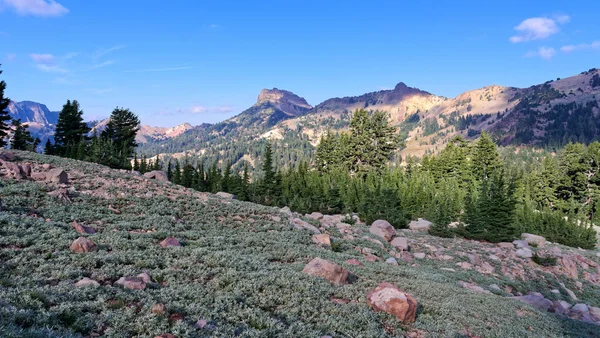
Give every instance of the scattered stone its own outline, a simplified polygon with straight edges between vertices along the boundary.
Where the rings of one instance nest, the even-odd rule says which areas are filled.
[[[30,163],[26,163],[19,166],[21,174],[26,177],[30,177],[32,173],[31,165]]]
[[[525,248],[529,248],[529,244],[524,240],[516,240],[511,243],[518,249]]]
[[[385,262],[392,265],[396,265],[397,267],[398,263],[397,260],[393,257],[387,258]]]
[[[137,277],[121,277],[120,279],[115,282],[115,284],[123,286],[125,288],[133,290],[144,290],[146,287],[146,285],[142,279]]]
[[[545,247],[546,241],[544,237],[537,235],[526,233],[524,233],[520,236],[530,245],[536,247],[541,248]]]
[[[468,258],[470,263],[474,265],[480,265],[482,261],[479,255],[473,254],[468,254],[467,257]]]
[[[473,268],[471,267],[473,267],[471,263],[467,262],[461,262],[456,264],[458,265],[456,266],[462,267],[460,268],[465,269],[468,270]]]
[[[352,265],[359,266],[363,265],[359,260],[355,259],[348,259],[346,262],[347,264]]]
[[[379,286],[367,294],[367,304],[375,311],[381,311],[393,315],[401,322],[406,324],[414,322],[416,318],[417,302],[411,295],[402,291],[395,286],[389,283],[381,283]]]
[[[560,290],[556,289],[552,289],[551,291],[550,289],[550,292],[556,294],[560,294]]]
[[[63,169],[59,168],[55,168],[48,171],[45,176],[47,181],[54,184],[68,184],[68,176],[66,172]]]
[[[166,313],[166,309],[164,304],[163,304],[157,303],[159,304],[154,304],[151,309],[151,313],[161,316],[165,314]]]
[[[316,234],[312,236],[312,241],[315,243],[319,245],[331,246],[330,234]]]
[[[74,285],[77,287],[84,287],[89,286],[98,287],[101,285],[96,281],[89,278],[85,277],[83,278]]]
[[[595,322],[600,322],[600,308],[598,307],[589,307],[589,312],[592,317],[593,318]]]
[[[7,161],[0,159],[0,164],[7,169],[7,170],[11,177],[12,177],[18,180],[22,179],[26,176],[22,171],[21,167],[15,163],[8,161]]]
[[[310,275],[321,277],[326,279],[335,285],[343,285],[348,283],[348,279],[349,275],[348,271],[338,265],[326,260],[319,258],[315,258],[311,261],[304,267],[303,272]]]
[[[389,241],[396,235],[396,231],[394,227],[388,222],[384,220],[376,220],[376,221],[372,223],[371,227],[369,228],[369,232],[384,239],[385,241]]]
[[[506,249],[514,249],[515,247],[516,246],[512,243],[505,242],[501,242],[496,244],[498,247]]]
[[[96,230],[92,227],[91,227],[80,225],[75,219],[72,224],[73,227],[77,233],[82,234],[95,234],[96,232]]]
[[[223,192],[217,192],[216,195],[222,198],[223,198],[231,200],[236,199],[236,196],[234,194]]]
[[[504,291],[496,284],[491,284],[490,286],[489,284],[489,289],[493,291],[495,291],[501,293]]]
[[[173,247],[180,247],[181,245],[179,241],[176,238],[172,237],[168,237],[159,243],[162,248]]]
[[[588,307],[586,304],[578,303],[572,307],[570,313],[569,312],[569,317],[574,318],[572,319],[583,320],[590,318],[589,317],[590,312]]]
[[[367,260],[369,262],[376,262],[381,260],[381,258],[372,254],[366,254],[365,256],[365,260]]]
[[[571,278],[574,279],[578,279],[578,271],[576,262],[568,256],[564,256],[557,260],[560,264],[560,270],[566,274]]]
[[[476,293],[490,294],[490,291],[486,290],[483,288],[473,283],[471,283],[463,281],[459,281],[459,284],[465,288]]]
[[[206,327],[208,323],[208,321],[204,319],[201,319],[196,322],[195,327],[198,329],[202,329]]]
[[[533,256],[533,252],[530,250],[526,248],[517,249],[515,253],[517,257],[524,258],[532,258]]]
[[[552,302],[552,306],[550,310],[548,311],[561,315],[568,315],[572,307],[571,304],[570,304],[565,301],[559,300],[557,300]]]
[[[571,299],[577,301],[578,299],[574,292],[566,287],[564,283],[559,283],[560,287],[568,294]]]
[[[398,250],[403,251],[408,251],[409,249],[408,241],[407,238],[399,237],[397,237],[393,239],[390,244],[395,248]]]
[[[90,240],[84,237],[80,237],[75,240],[74,240],[70,246],[70,250],[75,253],[84,253],[94,251],[97,249],[96,244]]]
[[[296,229],[301,230],[307,230],[311,231],[315,234],[321,234],[321,231],[314,226],[307,222],[299,218],[295,218],[292,220],[292,224]]]
[[[36,181],[45,181],[46,179],[46,173],[42,172],[34,172],[31,174],[31,178]]]
[[[155,170],[145,173],[143,176],[147,178],[152,179],[159,181],[165,182],[169,182],[169,180],[167,175],[164,171],[156,170]]]
[[[523,296],[512,297],[514,298],[532,306],[533,307],[546,311],[548,311],[552,306],[553,305],[551,301],[547,299],[541,294],[536,292],[531,293],[527,295]]]
[[[456,272],[456,270],[451,268],[440,268],[440,270],[442,270],[452,272]]]
[[[426,220],[419,217],[417,221],[413,221],[409,223],[409,227],[411,230],[424,231],[428,231],[432,224],[432,222]]]
[[[293,215],[293,214],[290,209],[290,208],[286,206],[286,207],[281,208],[280,211],[282,213],[288,216],[288,217],[292,217]]]
[[[310,214],[305,215],[307,216],[305,217],[313,218],[311,219],[317,220],[321,220],[325,217],[324,216],[322,213],[318,212],[314,212]]]
[[[147,274],[149,273],[144,272],[136,276],[136,277],[141,279],[143,282],[147,284],[152,283],[151,277]]]
[[[454,257],[447,255],[442,255],[438,257],[440,258],[439,259],[446,261],[449,261],[454,259]]]
[[[426,256],[426,254],[424,253],[414,253],[414,258],[419,259],[424,259]]]

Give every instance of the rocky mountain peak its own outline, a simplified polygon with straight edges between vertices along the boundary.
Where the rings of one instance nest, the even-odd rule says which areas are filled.
[[[272,89],[263,89],[258,96],[256,105],[260,105],[266,103],[270,103],[280,110],[289,115],[295,116],[304,114],[304,113],[313,107],[303,98],[289,91],[274,88]]]

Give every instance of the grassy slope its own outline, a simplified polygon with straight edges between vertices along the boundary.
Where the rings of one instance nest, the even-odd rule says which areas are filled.
[[[472,272],[439,270],[443,263],[433,260],[391,266],[382,262],[367,263],[354,248],[358,246],[374,248],[386,259],[378,245],[363,239],[345,241],[335,229],[331,234],[339,244],[336,252],[314,245],[308,232],[294,230],[284,221],[274,221],[272,216],[283,216],[275,209],[238,201],[226,201],[203,194],[192,195],[184,189],[157,182],[145,182],[130,175],[91,164],[19,152],[24,160],[61,166],[75,174],[84,173],[73,183],[77,190],[89,190],[90,180],[104,179],[97,189],[116,179],[124,183],[107,189],[108,193],[119,197],[112,200],[78,193],[71,204],[65,204],[46,194],[51,188],[42,183],[2,180],[0,190],[4,211],[0,212],[0,332],[7,337],[40,336],[85,336],[95,332],[108,336],[153,336],[169,332],[176,336],[305,337],[382,337],[406,335],[452,337],[468,336],[519,337],[600,336],[599,327],[543,313],[502,295],[476,294],[459,286],[456,281],[471,279],[480,285],[509,284],[522,292],[540,290],[540,281],[514,282]],[[409,327],[401,327],[392,316],[371,311],[366,305],[365,294],[383,281],[391,282],[415,296],[420,304],[417,322]],[[303,274],[301,270],[313,257],[323,257],[344,266],[358,277],[348,286],[336,287],[321,279]],[[102,232],[87,236],[100,246],[98,253],[72,254],[67,247],[78,235],[70,225],[75,218],[82,224],[104,227]],[[141,292],[110,285],[122,276],[134,276],[146,270],[156,283]],[[150,310],[155,303],[164,303],[169,313],[182,313],[186,319],[171,324],[166,316],[153,315]],[[596,286],[583,293],[584,302],[600,307],[600,291]],[[74,288],[73,283],[86,276],[102,282],[100,288]],[[168,236],[176,236],[184,245],[180,248],[162,249],[157,242]],[[207,319],[210,324],[202,330],[193,327],[197,319]],[[345,260],[358,257],[365,266],[348,266]],[[173,199],[156,195],[167,190],[180,197]],[[118,216],[107,209],[109,203],[122,211]],[[333,303],[331,297],[349,300],[347,304]],[[435,239],[450,248],[454,240]],[[153,230],[157,232],[130,234],[131,230]],[[154,197],[140,197],[149,191]],[[138,187],[131,191],[126,184]],[[420,240],[435,240],[426,236]]]

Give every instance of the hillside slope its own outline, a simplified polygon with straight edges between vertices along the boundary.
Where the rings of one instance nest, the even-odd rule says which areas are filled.
[[[418,231],[402,230],[396,236],[407,238],[409,251],[402,252],[369,231],[366,226],[341,223],[341,217],[326,217],[316,214],[301,221],[288,211],[227,199],[88,163],[17,151],[14,160],[4,153],[0,168],[2,208],[0,219],[0,330],[5,337],[40,336],[135,336],[152,337],[169,333],[176,337],[202,336],[287,337],[525,337],[600,336],[598,326],[537,309],[510,297],[535,291],[552,300],[600,306],[600,259],[598,252],[573,249],[553,244],[531,250],[558,258],[557,266],[544,267],[517,255],[513,246],[431,237]],[[366,303],[366,294],[384,281],[392,283],[413,296],[420,303],[414,324],[401,325],[396,318],[386,313],[373,311]],[[338,264],[351,272],[348,285],[334,286],[324,279],[303,273],[304,266],[316,256]],[[79,236],[95,242],[97,251],[73,253],[69,247]],[[32,165],[31,178],[17,179],[10,178],[11,164]],[[318,246],[311,240],[315,227],[331,236],[332,246]],[[50,168],[64,168],[68,176],[68,184],[50,183]],[[171,236],[182,244],[178,247],[161,247],[160,242]],[[85,231],[95,234],[78,234],[73,227],[74,220]],[[398,265],[383,262],[390,257],[396,257]],[[74,283],[87,283],[92,285],[77,288]],[[131,289],[120,286],[125,281]],[[578,300],[573,301],[569,289]]]

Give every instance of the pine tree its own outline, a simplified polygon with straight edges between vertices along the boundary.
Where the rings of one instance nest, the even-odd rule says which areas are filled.
[[[11,149],[34,151],[37,146],[36,141],[31,135],[28,129],[28,126],[22,124],[20,119],[13,119],[11,124],[14,129],[12,138],[10,142]],[[39,142],[39,139],[36,140]]]
[[[222,190],[225,192],[231,192],[231,166],[231,162],[232,161],[228,160],[225,166],[225,169],[223,173],[222,186]]]
[[[138,117],[128,109],[120,108],[116,107],[112,112],[108,123],[106,129],[102,132],[101,137],[112,141],[115,147],[118,151],[115,155],[120,166],[123,168],[127,167],[130,163],[129,159],[133,156],[134,150],[137,145],[135,138],[139,129],[140,122]],[[146,170],[153,168],[151,167],[146,167]]]
[[[134,153],[134,161],[133,170],[135,171],[139,171],[140,164],[138,160],[137,153]]]
[[[182,180],[181,169],[180,163],[178,159],[175,160],[175,165],[173,174],[173,178],[172,182],[176,184],[181,184]]]
[[[173,182],[173,175],[171,159],[169,159],[167,170],[167,176],[169,181]]]
[[[90,130],[86,123],[83,120],[83,111],[80,109],[79,104],[76,100],[72,101],[68,100],[59,114],[54,137],[55,141],[54,150],[58,155],[63,155],[67,154],[71,157],[76,157],[76,150],[74,155],[73,149],[77,148],[79,143],[85,141],[86,136]]]
[[[146,155],[142,155],[141,161],[140,162],[139,169],[140,173],[144,174],[144,173],[148,172],[148,165]]]
[[[191,188],[193,183],[193,178],[195,170],[191,164],[189,162],[187,158],[186,158],[181,176],[181,180],[180,184],[185,187],[187,188]]]
[[[8,136],[10,129],[8,123],[11,119],[8,111],[8,107],[10,104],[10,99],[4,96],[4,92],[6,88],[6,83],[3,79],[0,83],[0,147],[5,147],[7,144],[6,137]],[[3,70],[0,70],[0,74],[2,74]]]
[[[51,139],[47,139],[46,143],[45,144],[44,150],[44,154],[49,155],[54,155],[54,148],[50,140]]]
[[[476,178],[481,180],[488,177],[497,169],[501,166],[501,160],[496,145],[488,133],[482,132],[474,147],[473,152],[472,160],[473,172]]]

